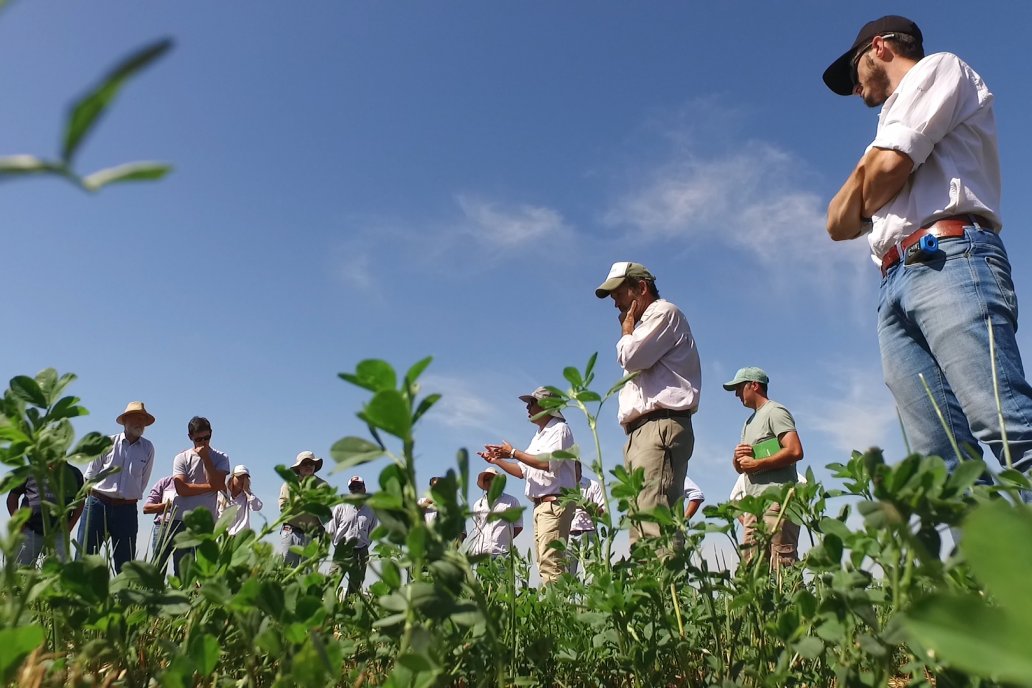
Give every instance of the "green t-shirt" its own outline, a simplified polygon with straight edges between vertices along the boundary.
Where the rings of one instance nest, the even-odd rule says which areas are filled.
[[[796,430],[795,422],[790,412],[782,404],[769,400],[746,420],[742,430],[741,443],[752,445]],[[797,482],[797,472],[795,463],[786,467],[749,474],[743,474],[745,494],[756,496],[761,494],[771,486]]]

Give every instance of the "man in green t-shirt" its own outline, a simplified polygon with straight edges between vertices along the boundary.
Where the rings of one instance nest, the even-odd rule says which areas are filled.
[[[785,407],[767,397],[769,377],[761,368],[747,367],[739,370],[732,380],[723,385],[725,390],[733,391],[745,407],[754,411],[744,423],[740,442],[734,450],[733,463],[735,470],[744,476],[744,494],[758,496],[770,487],[797,482],[796,464],[803,456],[803,450],[792,415]],[[764,521],[771,536],[770,548],[758,554],[774,566],[790,565],[798,560],[797,547],[800,527],[785,517],[780,519],[780,504],[772,503],[764,514]],[[756,553],[755,547],[757,518],[750,514],[744,514],[743,557],[748,562]]]

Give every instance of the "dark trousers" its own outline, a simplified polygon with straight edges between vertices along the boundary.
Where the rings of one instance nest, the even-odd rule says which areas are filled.
[[[361,589],[365,579],[369,557],[369,546],[357,547],[350,543],[342,542],[335,547],[333,558],[333,563],[340,576],[339,588],[345,574],[348,578],[347,595],[357,592]]]
[[[78,538],[81,545],[80,554],[97,554],[105,542],[110,538],[115,572],[119,573],[125,563],[135,558],[138,529],[138,518],[137,503],[115,505],[106,503],[96,496],[91,494],[86,500],[80,522]]]

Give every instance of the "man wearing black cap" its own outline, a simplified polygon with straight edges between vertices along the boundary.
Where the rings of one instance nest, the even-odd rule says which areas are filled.
[[[653,275],[640,263],[617,262],[612,267],[606,279],[594,292],[599,299],[611,297],[619,313],[621,332],[616,348],[618,362],[626,373],[636,375],[620,389],[618,419],[627,435],[624,457],[625,466],[630,472],[642,467],[644,474],[644,486],[637,498],[636,509],[641,512],[661,507],[673,508],[681,497],[688,463],[694,449],[694,435],[691,417],[698,408],[701,385],[701,365],[695,341],[685,316],[677,306],[660,297]],[[657,522],[640,522],[629,533],[633,544],[640,536],[655,537],[661,532]],[[675,547],[683,544],[680,536],[675,536]]]
[[[988,444],[1002,464],[1008,444],[1014,467],[1026,472],[1032,464],[1032,389],[1026,380],[1016,340],[1017,310],[1009,260],[1000,238],[1000,169],[992,94],[977,73],[955,55],[942,52],[925,57],[922,32],[913,21],[896,15],[866,23],[849,49],[826,69],[822,79],[835,94],[860,96],[869,107],[882,106],[875,138],[828,208],[827,228],[832,240],[850,240],[866,234],[882,277],[878,330],[885,380],[895,398],[911,450],[940,456],[955,465],[959,455],[981,457],[980,441]],[[1002,426],[998,419],[994,388],[998,385]]]

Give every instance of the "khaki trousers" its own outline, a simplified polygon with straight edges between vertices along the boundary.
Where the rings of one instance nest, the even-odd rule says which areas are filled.
[[[757,543],[761,536],[757,528],[757,517],[751,514],[742,514],[743,533],[743,560],[747,562],[757,555],[766,563],[776,568],[794,564],[798,559],[797,547],[801,528],[786,517],[782,520],[780,526],[775,529],[781,511],[780,504],[774,503],[768,507],[763,516],[766,529],[771,538],[769,548],[757,549]]]
[[[543,585],[547,585],[557,580],[567,568],[566,554],[548,546],[557,539],[567,544],[575,509],[573,505],[562,507],[558,501],[550,502],[542,502],[534,507],[533,516],[536,551],[540,577]]]
[[[644,469],[644,486],[638,497],[635,511],[646,511],[661,506],[672,508],[683,495],[683,489],[688,463],[694,448],[694,434],[690,417],[652,419],[632,432],[627,439],[624,458],[626,468],[630,473],[639,468]],[[632,544],[642,537],[655,537],[659,535],[659,524],[652,522],[641,522],[631,527],[630,540]],[[683,537],[678,534],[675,544],[676,549],[683,546]]]

